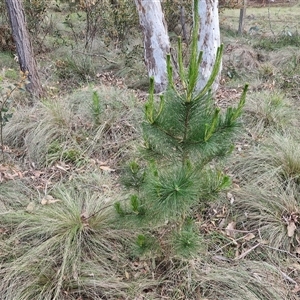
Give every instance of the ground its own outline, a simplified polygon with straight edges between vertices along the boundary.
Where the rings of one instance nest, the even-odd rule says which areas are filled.
[[[69,16],[66,24],[67,11],[51,11],[47,25],[48,30],[37,58],[42,81],[48,93],[47,98],[30,105],[25,91],[16,91],[7,106],[7,119],[3,127],[3,156],[0,162],[0,285],[5,300],[54,299],[232,299],[299,299],[300,200],[299,179],[300,175],[299,96],[300,69],[299,4],[290,3],[283,6],[277,1],[262,7],[248,7],[243,36],[237,36],[239,9],[227,9],[220,13],[221,30],[224,46],[222,76],[214,104],[223,110],[238,103],[245,83],[250,84],[240,128],[230,157],[219,162],[219,168],[231,178],[232,184],[210,203],[194,208],[193,215],[199,236],[203,239],[196,256],[188,259],[176,256],[168,247],[168,233],[177,223],[171,223],[141,232],[155,244],[155,237],[168,255],[153,250],[147,253],[141,252],[142,235],[136,236],[131,223],[116,223],[116,202],[127,203],[131,191],[124,187],[124,175],[129,161],[134,160],[144,165],[141,126],[149,86],[143,61],[142,41],[137,32],[124,42],[106,40],[96,37],[91,48],[87,50],[73,41],[82,39],[83,21],[74,13]],[[11,53],[1,52],[1,72],[2,102],[6,94],[19,79],[18,66]],[[74,22],[77,32],[69,25]]]

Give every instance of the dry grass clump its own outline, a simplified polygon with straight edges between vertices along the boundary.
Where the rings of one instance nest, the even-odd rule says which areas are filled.
[[[255,51],[252,47],[234,42],[231,42],[226,46],[223,57],[224,70],[227,70],[227,74],[225,74],[231,78],[234,77],[242,77],[245,82],[245,78],[250,78],[259,74],[258,70],[261,64],[260,57],[259,53]]]
[[[34,190],[28,185],[24,181],[15,179],[17,180],[11,180],[6,182],[2,182],[0,185],[0,211],[5,211],[9,210],[13,208],[18,208],[23,207],[29,204],[32,198],[37,196],[37,192]]]
[[[84,186],[84,181],[78,179],[67,186],[59,186],[53,189],[49,195],[41,200],[40,204],[35,206],[32,210],[20,209],[11,210],[0,214],[1,233],[5,232],[5,238],[0,242],[7,246],[0,251],[0,279],[1,299],[5,300],[18,299],[22,300],[39,299],[43,300],[66,299],[111,299],[126,298],[126,291],[129,287],[125,276],[124,269],[128,263],[125,256],[126,248],[132,236],[124,230],[118,229],[114,224],[114,213],[112,209],[112,201],[105,192],[92,192],[90,188]]]
[[[293,47],[289,46],[281,49],[271,54],[271,59],[270,59],[273,65],[276,65],[280,71],[276,79],[277,86],[279,87],[293,98],[295,99],[299,99],[299,95],[300,89],[299,90],[300,74],[300,54],[299,47]],[[298,111],[298,107],[294,107],[297,109]],[[299,41],[299,34],[298,39]]]
[[[287,46],[279,50],[270,53],[270,60],[272,64],[277,66],[280,68],[286,68],[290,66],[296,67],[297,64],[300,63],[300,51],[298,47]]]
[[[297,137],[289,133],[277,133],[272,134],[272,135],[262,143],[252,148],[245,156],[241,155],[235,158],[233,169],[233,173],[238,177],[243,180],[244,183],[251,182],[261,183],[263,186],[265,182],[270,186],[275,179],[280,178],[281,185],[291,180],[299,184],[300,172],[300,142]]]
[[[257,138],[269,135],[273,130],[282,131],[289,126],[291,127],[297,125],[297,120],[294,108],[288,99],[283,94],[278,91],[270,92],[264,91],[260,92],[252,93],[248,95],[245,107],[245,112],[243,116],[243,123],[247,130],[253,136]]]
[[[246,300],[291,299],[297,299],[297,295],[292,293],[293,286],[290,287],[283,279],[282,275],[276,267],[265,262],[257,261],[244,261],[234,265],[219,266],[209,265],[204,266],[202,273],[199,274],[199,287],[201,287],[203,299],[227,299]],[[200,298],[192,298],[196,300]]]
[[[294,286],[285,282],[283,275],[279,268],[266,262],[254,261],[237,261],[233,264],[225,262],[221,265],[216,265],[202,258],[190,261],[182,262],[174,260],[157,267],[156,272],[161,268],[162,274],[162,283],[156,292],[161,296],[153,299],[173,299],[190,300],[207,299],[216,300],[214,299],[259,300],[288,299],[290,300],[297,299],[297,295],[292,292]]]
[[[271,250],[271,259],[278,257],[295,256],[299,248],[300,208],[300,200],[299,187],[293,183],[288,183],[284,186],[277,180],[275,184],[271,184],[270,188],[253,185],[248,185],[241,189],[236,191],[236,200],[233,205],[233,211],[237,218],[237,227],[242,230],[254,232],[258,239],[266,248]],[[268,256],[268,250],[264,253]]]
[[[259,60],[259,56],[257,52],[251,47],[246,45],[236,44],[229,44],[231,45],[227,45],[226,50],[224,57],[226,58],[227,55],[229,55],[229,61],[233,62],[235,67],[241,69],[255,70],[259,67],[260,63]]]
[[[135,139],[136,135],[135,123],[136,117],[139,113],[138,109],[133,109],[136,104],[136,99],[132,93],[127,91],[111,87],[102,86],[98,89],[92,90],[84,90],[75,92],[66,99],[61,99],[47,100],[37,104],[32,108],[18,108],[7,126],[4,127],[4,139],[6,143],[13,147],[17,147],[26,152],[27,157],[38,166],[42,166],[49,165],[57,161],[63,161],[68,163],[83,164],[87,159],[97,157],[97,159],[104,161],[115,161],[125,157],[130,150],[130,143]]]

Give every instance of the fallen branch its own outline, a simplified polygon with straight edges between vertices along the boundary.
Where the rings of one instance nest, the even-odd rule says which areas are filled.
[[[237,257],[236,256],[235,260],[239,260],[242,259],[255,249],[262,244],[259,243],[257,244],[246,251]]]
[[[280,270],[280,272],[284,278],[286,280],[293,284],[296,284],[294,285],[298,286],[298,283],[293,279],[285,273],[284,272]]]
[[[118,64],[117,62],[109,60],[106,56],[100,54],[96,54],[83,52],[76,50],[72,51],[78,53],[83,54],[88,56],[92,56],[99,57],[103,58],[107,61],[114,64]]]

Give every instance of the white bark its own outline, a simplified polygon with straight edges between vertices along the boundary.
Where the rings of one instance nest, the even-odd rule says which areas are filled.
[[[140,24],[142,28],[144,36],[144,41],[145,61],[147,68],[149,77],[154,77],[155,89],[157,93],[164,91],[167,86],[167,73],[166,56],[170,51],[170,43],[166,24],[162,10],[160,0],[135,0],[135,1],[139,16]]]
[[[200,91],[206,84],[210,76],[215,62],[217,50],[220,45],[220,29],[219,25],[218,4],[218,0],[199,0],[198,7],[198,12],[200,20],[200,29],[198,41],[198,51],[203,50],[203,57],[199,72],[199,77],[197,85],[197,90]],[[213,93],[217,90],[219,82],[219,77],[218,75],[212,88]],[[222,69],[220,67],[219,76]]]

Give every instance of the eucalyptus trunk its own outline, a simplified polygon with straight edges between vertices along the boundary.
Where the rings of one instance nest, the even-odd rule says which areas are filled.
[[[199,91],[203,89],[207,83],[212,73],[215,64],[217,51],[220,46],[220,29],[219,25],[218,4],[218,0],[199,0],[197,9],[200,20],[200,28],[198,38],[198,50],[203,52],[201,65],[200,65],[198,81],[196,90]],[[219,80],[221,71],[221,66],[219,72],[215,79],[214,83],[211,88],[214,93],[217,89],[219,84]]]
[[[136,0],[135,1],[139,16],[140,24],[142,28],[144,37],[144,49],[145,53],[144,55],[149,77],[154,77],[155,92],[159,93],[165,90],[167,86],[167,68],[166,57],[170,50],[170,43],[165,20],[160,1]]]
[[[6,0],[6,4],[10,22],[13,37],[16,47],[18,59],[21,71],[27,75],[29,83],[26,84],[26,88],[31,95],[35,97],[40,98],[43,94],[43,89],[41,85],[34,56],[33,50],[27,27],[26,19],[22,0]]]

